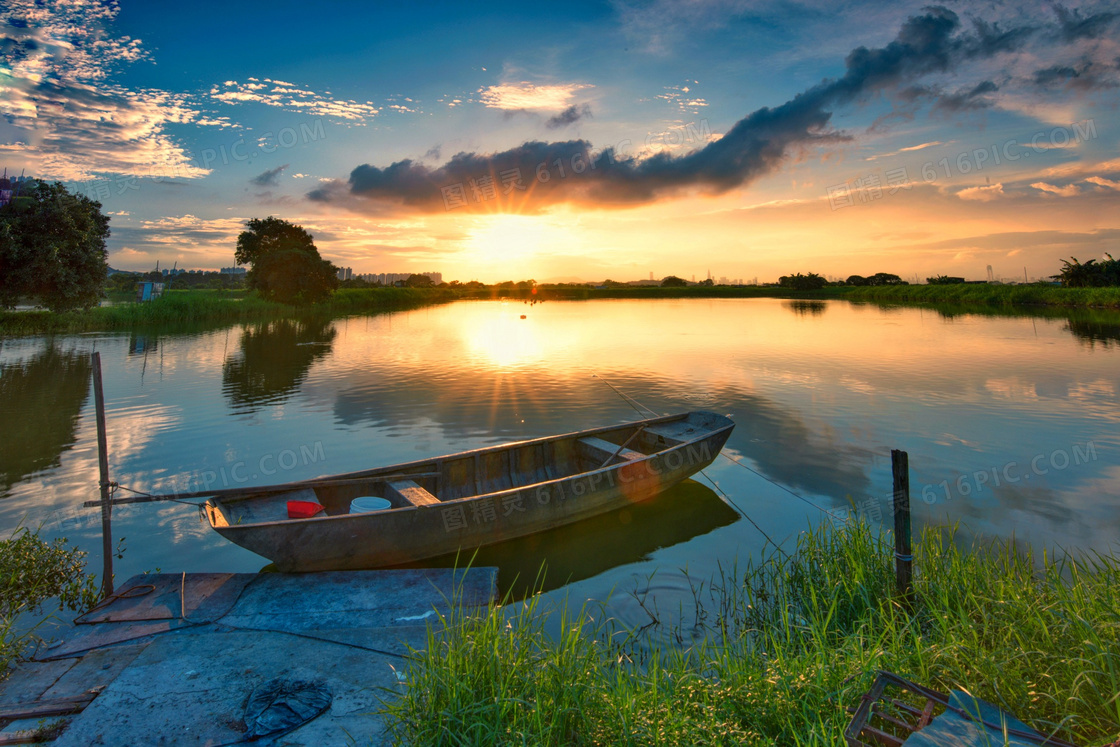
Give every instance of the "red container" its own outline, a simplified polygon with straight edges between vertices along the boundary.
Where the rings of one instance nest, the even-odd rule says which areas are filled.
[[[289,500],[287,504],[288,517],[294,519],[310,518],[325,510],[323,505],[311,501]]]

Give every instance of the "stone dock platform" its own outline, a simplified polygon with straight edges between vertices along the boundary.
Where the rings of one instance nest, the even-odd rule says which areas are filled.
[[[105,603],[80,618],[60,638],[18,667],[0,686],[0,744],[50,743],[58,747],[101,745],[221,745],[239,742],[247,736],[247,704],[253,691],[271,681],[310,683],[329,694],[329,706],[318,716],[282,736],[261,738],[258,743],[283,745],[386,744],[386,722],[379,713],[383,702],[402,690],[409,648],[425,648],[428,625],[456,599],[465,607],[485,606],[495,598],[497,569],[477,568],[466,571],[447,569],[354,571],[298,574],[149,574],[132,577]]]

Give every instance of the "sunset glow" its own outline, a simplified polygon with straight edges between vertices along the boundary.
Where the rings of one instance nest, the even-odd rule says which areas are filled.
[[[21,2],[1,12],[12,50],[0,69],[0,156],[9,170],[62,181],[100,201],[112,219],[111,266],[142,271],[160,264],[202,269],[230,266],[236,237],[247,219],[275,215],[307,227],[324,257],[357,273],[440,270],[446,280],[590,281],[712,276],[768,282],[785,273],[810,271],[838,277],[886,271],[911,279],[941,274],[1033,279],[1053,275],[1064,257],[1093,258],[1113,250],[1119,234],[1120,162],[1117,157],[1118,16],[1103,2],[1016,10],[986,3],[961,11],[910,4],[819,5],[808,18],[776,3],[745,7],[727,3],[577,4],[551,10],[497,9],[485,16],[463,6],[361,12],[343,22],[324,14],[300,17],[306,35],[332,39],[328,49],[303,48],[297,57],[271,41],[287,20],[248,5],[233,9],[205,2],[189,11],[136,4]],[[202,36],[223,55],[198,54]]]

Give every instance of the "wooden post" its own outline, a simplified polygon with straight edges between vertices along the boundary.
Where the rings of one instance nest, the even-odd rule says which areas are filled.
[[[103,569],[102,598],[106,598],[112,594],[114,589],[113,574],[113,557],[111,519],[111,500],[108,461],[105,408],[99,352],[93,352],[92,357],[93,381],[94,388],[99,462],[99,477],[103,541]]]
[[[893,502],[896,570],[896,589],[908,609],[912,610],[914,606],[914,598],[912,586],[912,557],[910,495],[908,457],[907,451],[892,450]]]

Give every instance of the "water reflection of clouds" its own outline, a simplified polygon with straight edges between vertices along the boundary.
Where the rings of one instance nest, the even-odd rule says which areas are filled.
[[[323,329],[276,330],[267,324],[157,337],[131,356],[129,335],[62,338],[57,346],[97,344],[106,363],[113,478],[138,489],[159,487],[172,477],[195,475],[322,440],[327,459],[282,476],[297,478],[392,463],[494,443],[573,430],[640,417],[593,374],[597,374],[660,413],[702,408],[732,415],[738,424],[728,448],[766,477],[825,505],[844,506],[866,494],[883,499],[890,489],[888,450],[909,450],[918,522],[960,521],[992,533],[1052,538],[1057,545],[1097,546],[1118,528],[1115,424],[1120,420],[1120,346],[1087,345],[1064,326],[1066,318],[963,315],[946,320],[919,308],[883,310],[830,301],[824,315],[795,314],[776,299],[729,299],[644,302],[463,303],[376,316],[335,320]],[[78,412],[76,429],[35,452],[47,466],[17,478],[12,497],[0,503],[5,521],[25,510],[50,511],[96,496],[96,451],[88,382],[51,374],[33,378],[60,411]],[[181,558],[185,569],[198,570],[200,551],[214,570],[223,570],[214,558],[234,558],[246,569],[244,557],[199,529],[192,511],[178,506],[120,512],[120,531],[137,550],[147,541],[147,568]],[[920,486],[1095,440],[1100,460],[1040,479],[927,506],[919,501]],[[755,512],[775,512],[768,532],[799,529],[807,507],[722,458],[709,471],[727,492]],[[737,524],[658,556],[667,562],[728,556],[752,531]],[[44,339],[5,340],[0,365],[28,363],[47,351]],[[255,485],[281,477],[251,474]],[[19,416],[24,396],[9,398]]]

